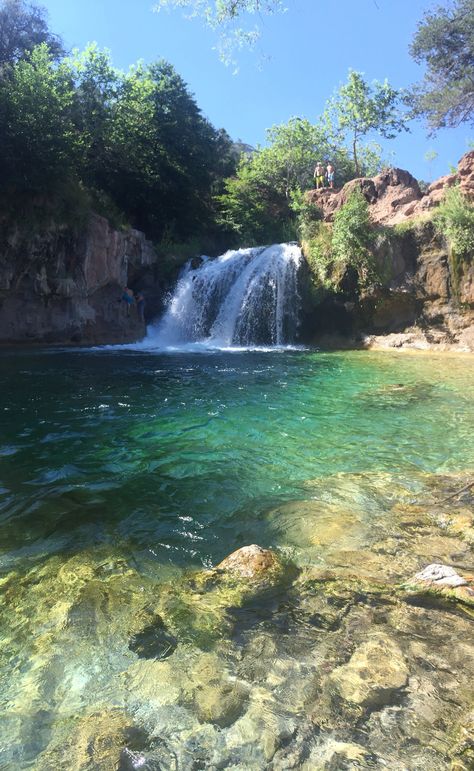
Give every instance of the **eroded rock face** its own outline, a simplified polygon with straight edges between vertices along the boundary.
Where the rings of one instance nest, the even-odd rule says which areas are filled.
[[[108,343],[133,341],[142,338],[145,332],[145,324],[139,319],[136,307],[132,306],[128,315],[124,304],[120,300],[124,286],[129,284],[140,290],[147,274],[155,264],[157,257],[152,245],[141,232],[132,229],[121,232],[113,229],[105,218],[93,214],[84,226],[75,229],[52,225],[33,238],[23,236],[19,233],[8,233],[0,257],[0,342],[29,341],[33,342]],[[160,292],[159,286],[153,291]]]
[[[417,182],[407,171],[390,168],[372,179],[364,178],[352,180],[339,191],[330,189],[308,191],[306,198],[320,208],[325,221],[332,222],[336,213],[355,189],[360,189],[369,204],[370,216],[375,225],[380,225],[372,252],[377,274],[380,278],[379,285],[367,291],[358,290],[349,269],[341,279],[334,274],[337,291],[325,295],[320,305],[311,311],[303,325],[313,329],[313,334],[305,333],[310,340],[325,348],[353,347],[402,348],[474,351],[474,262],[468,258],[458,259],[451,249],[447,240],[435,227],[431,219],[431,211],[440,204],[447,188],[457,183],[467,197],[474,201],[474,151],[461,157],[457,173],[440,178],[423,195]],[[392,229],[392,226],[405,224],[409,227]]]

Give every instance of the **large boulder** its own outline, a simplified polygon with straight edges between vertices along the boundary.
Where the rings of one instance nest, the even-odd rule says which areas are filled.
[[[452,567],[448,565],[440,563],[431,563],[413,577],[408,584],[407,588],[412,597],[422,597],[425,595],[436,596],[453,601],[459,601],[463,604],[471,607],[474,606],[474,580],[472,576],[462,576]]]
[[[307,200],[322,210],[323,218],[327,221],[332,221],[337,210],[343,206],[354,191],[361,191],[370,206],[371,217],[374,222],[382,224],[392,224],[403,219],[406,208],[423,197],[417,181],[409,172],[396,168],[390,168],[373,178],[358,178],[350,181],[339,191],[328,189],[307,191]]]
[[[258,581],[271,579],[282,572],[282,563],[273,551],[263,548],[255,544],[252,544],[238,549],[225,558],[216,568],[219,571],[225,571],[237,577]]]

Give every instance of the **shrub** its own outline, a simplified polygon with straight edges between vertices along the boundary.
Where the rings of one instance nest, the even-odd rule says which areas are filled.
[[[449,245],[458,259],[471,259],[474,252],[474,207],[467,200],[458,186],[446,190],[443,200],[433,217],[434,224],[437,230],[448,238]]]
[[[332,240],[332,226],[323,222],[316,222],[310,238],[302,239],[304,253],[312,276],[316,283],[326,288],[334,288],[335,283],[333,273]]]
[[[360,285],[365,286],[375,281],[376,277],[375,265],[371,248],[374,243],[375,234],[370,221],[368,205],[361,191],[354,191],[350,196],[344,206],[336,212],[334,219],[332,242],[332,250],[334,262],[343,264],[347,267],[353,267],[357,271]]]
[[[298,236],[302,241],[306,241],[318,235],[320,225],[323,218],[323,211],[308,199],[305,192],[298,188],[291,192],[291,199],[290,208],[296,217],[296,227]]]

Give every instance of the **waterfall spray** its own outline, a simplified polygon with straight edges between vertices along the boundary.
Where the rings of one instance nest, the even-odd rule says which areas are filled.
[[[267,247],[247,248],[228,252],[214,260],[208,259],[199,267],[194,270],[189,262],[185,267],[166,311],[161,320],[149,328],[147,342],[158,347],[174,346],[194,342],[202,342],[217,347],[260,345],[285,345],[295,341],[299,317],[298,272],[302,259],[299,247],[293,244],[280,244]]]

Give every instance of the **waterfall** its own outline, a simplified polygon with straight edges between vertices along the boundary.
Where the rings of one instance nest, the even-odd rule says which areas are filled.
[[[301,252],[296,244],[277,244],[272,246],[251,248],[229,251],[215,259],[206,258],[198,268],[193,269],[190,262],[185,266],[163,317],[154,325],[149,328],[146,342],[160,347],[177,346],[187,343],[202,342],[214,347],[261,345],[283,345],[295,342],[300,304],[297,285],[298,271],[302,261]]]

